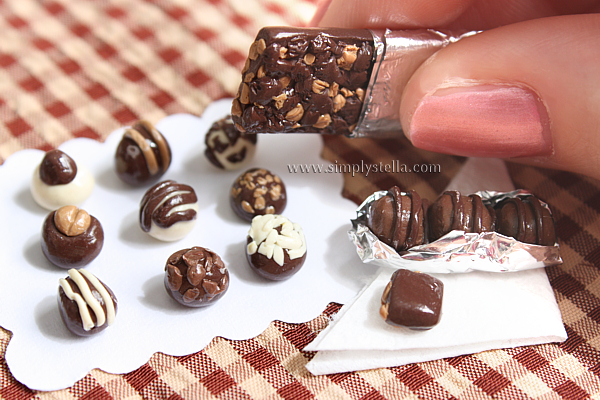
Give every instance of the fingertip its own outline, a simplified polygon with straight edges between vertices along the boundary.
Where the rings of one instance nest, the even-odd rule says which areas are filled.
[[[333,0],[320,0],[314,15],[313,16],[309,23],[309,26],[319,26],[320,23],[328,9],[332,1]]]

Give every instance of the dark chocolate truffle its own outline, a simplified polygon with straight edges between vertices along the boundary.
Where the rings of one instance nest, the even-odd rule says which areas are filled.
[[[285,208],[287,202],[286,189],[282,180],[276,175],[265,169],[254,168],[248,170],[237,178],[232,187],[230,195],[230,203],[232,208],[238,216],[247,221],[252,221],[253,217],[257,215],[276,214],[282,213]]]
[[[429,223],[429,240],[433,242],[453,230],[459,230],[468,233],[475,233],[490,232],[495,230],[496,216],[493,208],[489,205],[484,205],[480,196],[475,194],[464,196],[458,191],[446,191],[429,207],[428,215]]]
[[[89,336],[98,333],[113,323],[117,310],[117,300],[112,290],[85,269],[69,269],[69,277],[59,279],[58,302],[59,308],[62,319],[69,331],[79,336]]]
[[[246,166],[252,159],[256,150],[257,134],[252,134],[242,133],[234,126],[230,116],[229,116],[214,123],[205,136],[205,155],[212,164],[221,169],[230,170],[240,169]]]
[[[537,197],[530,195],[512,198],[508,198],[502,201],[495,206],[498,224],[497,231],[499,233],[525,243],[549,246],[556,244],[556,238],[554,222],[553,218],[549,210],[543,206]]]
[[[254,216],[247,238],[246,255],[251,268],[260,275],[271,280],[281,280],[289,278],[301,268],[306,258],[306,243],[302,229],[299,224],[293,223],[281,215]]]
[[[129,184],[135,186],[140,186],[156,182],[167,170],[171,163],[171,150],[167,141],[161,133],[150,123],[146,121],[139,121],[131,127],[127,128],[116,150],[115,159],[116,172],[120,179]]]
[[[94,186],[94,178],[87,168],[77,165],[75,161],[68,155],[60,150],[51,150],[46,153],[40,164],[35,170],[32,178],[31,187],[31,192],[34,199],[39,205],[49,210],[54,210],[63,206],[72,204],[79,205],[88,198],[92,191]]]
[[[103,229],[99,221],[85,211],[74,206],[64,206],[48,215],[43,224],[41,246],[44,254],[48,260],[57,266],[66,269],[83,267],[96,258],[103,247],[104,237]]]
[[[171,180],[167,180],[159,183],[150,188],[145,194],[141,201],[139,219],[142,230],[157,239],[164,241],[175,241],[183,238],[191,231],[195,224],[198,212],[197,197],[193,188],[187,185],[178,183]]]
[[[389,190],[387,195],[382,197],[374,202],[370,207],[367,222],[369,229],[382,241],[392,247],[398,252],[403,251],[415,246],[427,243],[427,224],[426,217],[428,204],[427,200],[423,199],[413,190],[406,193],[401,192],[396,185]]]
[[[429,329],[436,325],[440,319],[443,296],[443,282],[429,275],[404,269],[398,269],[392,276],[382,295],[380,313],[386,323],[396,326],[402,326],[419,330]]]
[[[190,307],[203,307],[214,303],[224,295],[229,285],[229,273],[222,259],[216,253],[206,248],[198,247],[178,251],[171,255],[166,263],[164,284],[168,294],[180,304]]]

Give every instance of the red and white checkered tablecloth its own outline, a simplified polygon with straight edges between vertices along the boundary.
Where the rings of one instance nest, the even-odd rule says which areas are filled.
[[[249,45],[262,25],[305,25],[314,12],[316,0],[98,0],[0,0],[0,161],[25,148],[51,149],[74,137],[87,137],[102,141],[114,130],[142,118],[154,121],[178,112],[200,114],[212,100],[234,95]],[[312,321],[298,325],[275,321],[259,336],[240,342],[217,337],[206,347],[191,355],[176,357],[156,353],[139,369],[119,376],[95,370],[69,388],[54,392],[34,392],[13,378],[3,357],[12,334],[0,328],[0,399],[56,398],[69,399],[115,398],[330,399],[443,398],[556,398],[579,399],[600,395],[600,182],[574,174],[512,164],[508,166],[516,186],[529,189],[548,202],[554,211],[564,264],[547,269],[569,337],[565,343],[493,351],[392,368],[314,377],[304,367],[314,354],[302,350],[325,326],[342,305],[333,303]],[[371,140],[326,136],[323,158],[341,163],[403,160],[406,164],[431,163],[443,165],[442,173],[346,176],[343,195],[358,203],[374,191],[396,185],[417,190],[423,197],[434,199],[460,167],[465,159],[416,150],[404,139]]]

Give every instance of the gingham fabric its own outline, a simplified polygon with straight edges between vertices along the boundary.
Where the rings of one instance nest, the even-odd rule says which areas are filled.
[[[268,25],[304,25],[315,10],[315,0],[153,0],[60,0],[54,1],[0,0],[0,160],[23,148],[50,149],[73,137],[88,137],[102,141],[113,130],[141,118],[153,121],[177,112],[199,114],[212,101],[235,93],[247,50],[259,28]],[[600,182],[573,174],[511,164],[509,168],[516,186],[529,189],[548,202],[554,211],[564,264],[547,270],[559,304],[569,337],[564,343],[492,351],[394,368],[313,377],[304,366],[315,354],[302,350],[326,325],[342,305],[333,303],[313,320],[299,325],[275,321],[258,337],[240,342],[217,337],[205,348],[181,358],[157,353],[142,367],[121,376],[94,370],[68,389],[54,392],[35,392],[13,379],[3,357],[12,334],[0,328],[0,399],[218,398],[223,399],[313,399],[471,398],[556,398],[577,399],[600,396]],[[440,164],[441,173],[410,173],[345,176],[343,195],[358,203],[375,190],[397,185],[417,190],[424,198],[435,199],[465,160],[416,150],[404,139],[385,140],[351,139],[325,136],[323,158],[340,163],[401,161],[406,164]]]

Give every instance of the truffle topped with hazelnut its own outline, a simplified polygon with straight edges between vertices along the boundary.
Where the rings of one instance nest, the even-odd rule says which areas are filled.
[[[41,244],[42,250],[47,259],[55,265],[66,269],[83,267],[97,257],[103,247],[104,237],[103,229],[99,221],[84,210],[72,205],[68,205],[51,212],[44,221],[42,229],[42,240]]]

